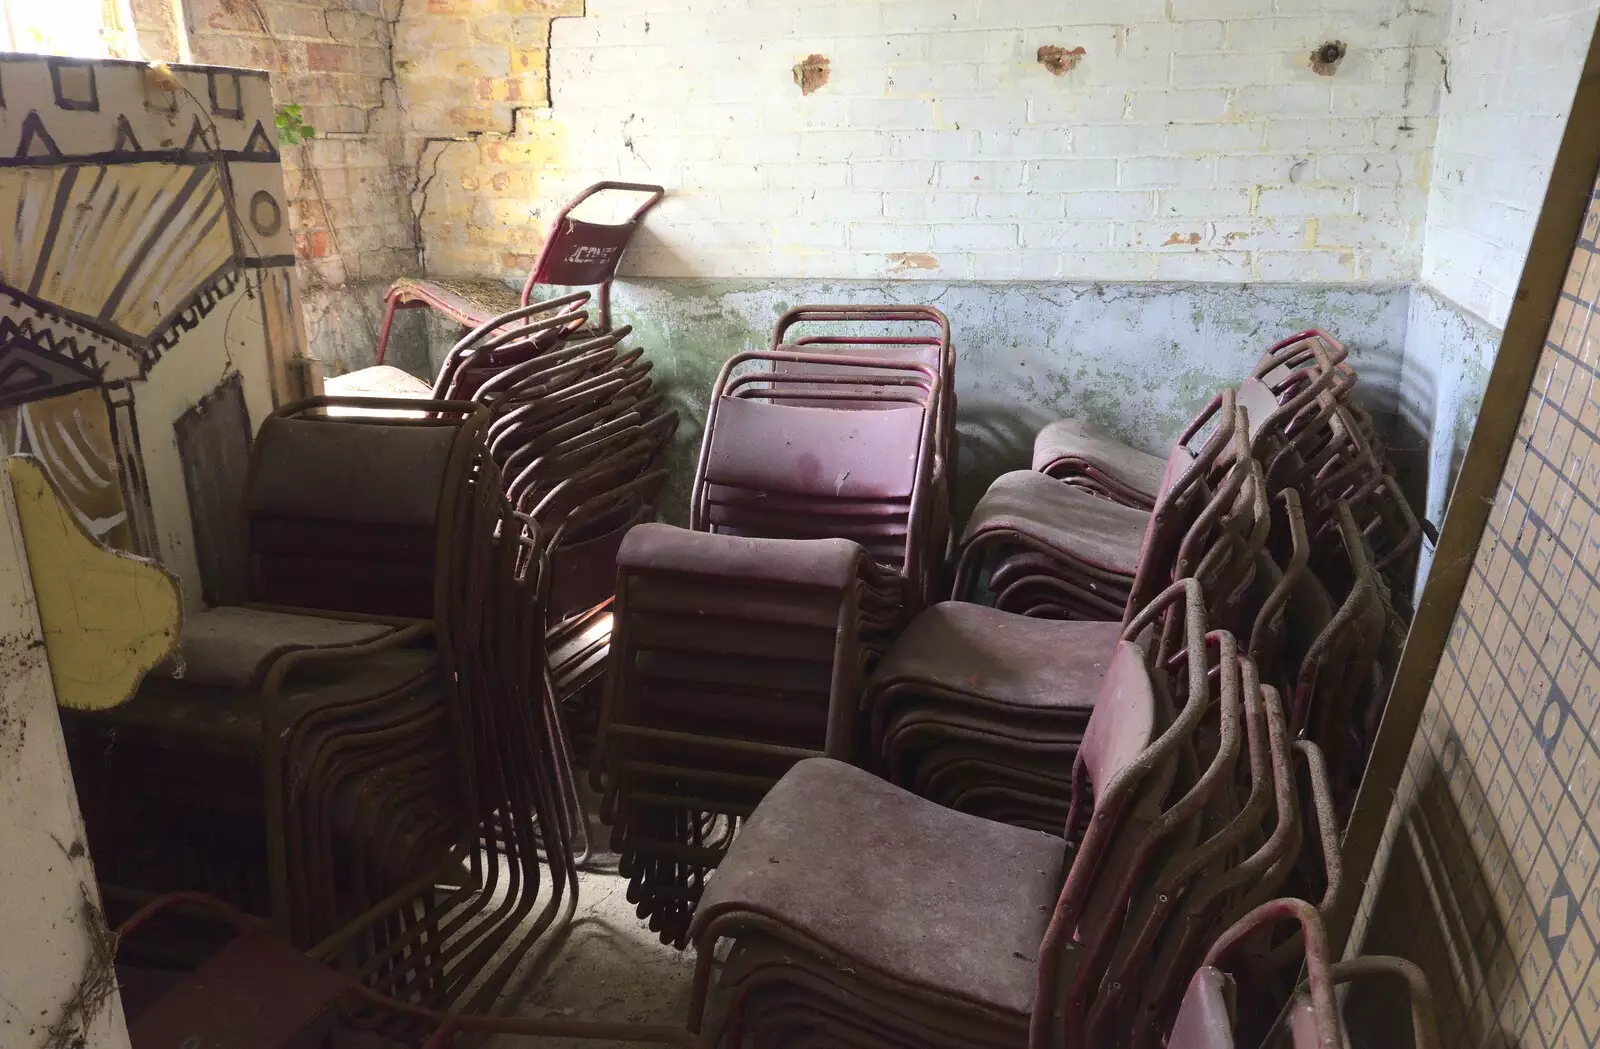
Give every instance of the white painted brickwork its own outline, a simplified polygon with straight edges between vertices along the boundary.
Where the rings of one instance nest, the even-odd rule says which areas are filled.
[[[629,262],[632,273],[655,276],[985,279],[1410,280],[1419,270],[1428,172],[1441,82],[1446,0],[826,0],[588,0],[586,16],[552,23],[551,110],[519,114],[519,136],[540,143],[531,162],[497,162],[487,148],[450,147],[429,202],[429,266],[439,272],[516,272],[527,264],[518,253],[483,250],[510,226],[541,231],[559,197],[599,177],[663,182],[671,192]],[[790,69],[812,52],[831,60],[829,83],[803,98]],[[1309,52],[1327,40],[1344,40],[1350,53],[1331,78],[1312,73]],[[1035,60],[1041,44],[1085,51],[1078,68],[1055,77]],[[501,169],[523,170],[538,166],[535,192],[514,177],[504,201],[483,200]],[[480,197],[472,218],[459,218],[466,202],[463,181]]]
[[[1422,281],[1498,327],[1505,324],[1600,4],[1593,0],[1456,0],[1448,40],[1450,90],[1442,96],[1435,163],[1430,187]]]

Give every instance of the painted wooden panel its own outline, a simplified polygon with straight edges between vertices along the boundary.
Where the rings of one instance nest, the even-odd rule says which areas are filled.
[[[187,491],[204,602],[209,606],[240,604],[248,599],[248,555],[242,494],[249,462],[252,432],[240,377],[235,373],[176,421],[174,428]]]
[[[0,451],[27,451],[40,457],[86,527],[117,545],[156,557],[179,575],[189,603],[233,591],[217,535],[197,538],[194,523],[215,520],[216,506],[191,507],[196,486],[181,460],[176,425],[218,386],[236,382],[246,420],[261,420],[289,391],[290,360],[301,357],[304,339],[296,304],[294,257],[269,84],[265,73],[212,67],[152,67],[142,63],[0,53]]]

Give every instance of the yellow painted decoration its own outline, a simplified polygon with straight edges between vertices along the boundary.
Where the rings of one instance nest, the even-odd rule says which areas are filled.
[[[181,628],[182,601],[175,577],[154,562],[110,549],[88,535],[36,459],[16,455],[6,460],[15,497],[57,699],[61,706],[77,709],[105,709],[129,700],[146,673],[175,652]]]

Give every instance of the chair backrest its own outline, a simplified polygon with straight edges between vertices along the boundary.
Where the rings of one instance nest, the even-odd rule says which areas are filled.
[[[787,494],[858,499],[908,499],[913,492],[925,412],[921,407],[906,407],[867,412],[773,404],[728,397],[719,406],[717,427],[712,436],[705,478],[709,483]]]
[[[1190,574],[1196,565],[1180,566],[1179,558],[1197,524],[1206,525],[1224,511],[1224,503],[1230,504],[1243,484],[1248,456],[1238,457],[1245,440],[1233,390],[1223,390],[1185,432],[1171,451],[1155,506],[1149,514],[1124,619],[1127,624],[1140,614],[1151,597],[1176,578]],[[1231,449],[1237,465],[1216,493],[1208,492],[1207,481],[1215,463]],[[1217,423],[1197,451],[1189,446],[1212,415]],[[1213,511],[1209,503],[1218,503]]]
[[[543,351],[560,340],[587,320],[587,312],[567,309],[587,302],[590,293],[579,292],[538,303],[526,304],[513,311],[491,318],[460,338],[446,355],[432,389],[435,399],[450,396],[466,399],[486,375],[500,368],[516,364]],[[469,380],[462,375],[463,371],[477,371],[478,376]]]
[[[427,618],[435,615],[437,575],[452,539],[455,500],[465,480],[473,448],[480,444],[487,411],[463,402],[412,400],[398,402],[430,413],[427,419],[330,418],[322,411],[333,406],[387,406],[387,402],[364,399],[315,398],[280,408],[263,422],[253,447],[244,500],[249,532],[251,598],[257,602],[328,610]]]
[[[1201,966],[1230,972],[1230,961],[1243,945],[1281,922],[1298,922],[1302,939],[1308,987],[1303,1001],[1292,1002],[1289,1019],[1295,1049],[1344,1049],[1342,1026],[1334,991],[1331,954],[1323,921],[1316,908],[1306,901],[1293,898],[1282,898],[1262,903],[1220,935],[1205,956]]]
[[[598,286],[597,321],[601,331],[610,329],[610,286],[627,245],[647,214],[666,194],[660,185],[603,181],[588,187],[566,205],[557,216],[542,250],[529,274],[521,295],[522,304],[528,303],[536,285],[577,286]],[[625,220],[616,224],[599,223],[572,217],[571,213],[587,199],[606,192],[643,194],[645,198]]]
[[[1209,705],[1205,616],[1198,584],[1188,578],[1171,585],[1131,624],[1115,652],[1074,764],[1066,830],[1070,842],[1081,823],[1085,824],[1038,952],[1034,1003],[1030,1023],[1030,1045],[1052,1044],[1064,1008],[1092,974],[1073,971],[1071,985],[1064,978],[1066,956],[1080,950],[1082,942],[1104,940],[1108,916],[1098,913],[1094,927],[1079,927],[1091,916],[1095,902],[1129,874],[1128,862],[1141,846],[1141,837],[1160,816],[1161,804],[1176,775],[1178,748],[1189,738]],[[1164,670],[1150,670],[1141,640],[1155,619],[1169,609],[1183,614],[1186,648],[1188,699],[1174,718]],[[1085,819],[1085,800],[1092,797],[1092,808]]]
[[[590,186],[567,204],[557,216],[545,245],[531,273],[524,291],[524,303],[534,285],[590,286],[608,283],[613,279],[624,249],[645,216],[665,195],[664,187],[656,185],[603,181]],[[646,199],[623,223],[607,224],[573,218],[570,213],[589,198],[609,190],[646,194]]]
[[[1233,1033],[1234,1021],[1232,1000],[1234,985],[1232,977],[1218,969],[1206,965],[1196,972],[1190,982],[1167,1042],[1167,1049],[1236,1049]]]

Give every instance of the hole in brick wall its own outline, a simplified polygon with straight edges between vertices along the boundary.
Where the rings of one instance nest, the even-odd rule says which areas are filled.
[[[1325,43],[1314,50],[1311,54],[1310,62],[1312,70],[1319,75],[1330,76],[1336,72],[1338,66],[1347,53],[1346,45],[1341,41],[1336,40]]]
[[[1043,45],[1037,51],[1037,61],[1054,75],[1061,76],[1076,68],[1086,54],[1086,49],[1081,46],[1076,47],[1069,50],[1056,45]]]
[[[810,95],[828,83],[830,72],[830,60],[825,56],[813,53],[792,68],[795,82],[801,89],[803,95]]]

